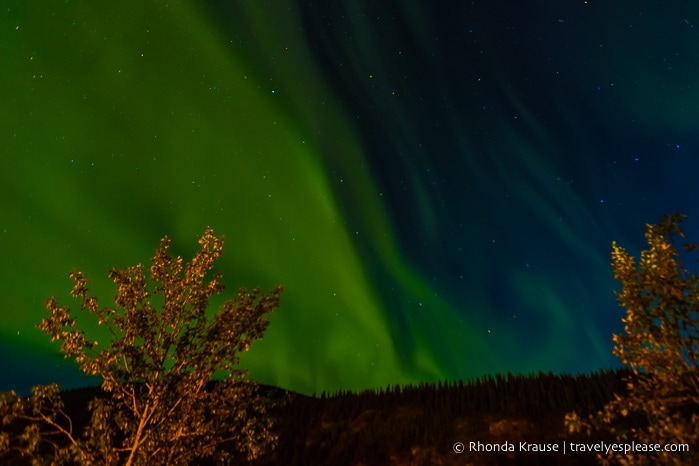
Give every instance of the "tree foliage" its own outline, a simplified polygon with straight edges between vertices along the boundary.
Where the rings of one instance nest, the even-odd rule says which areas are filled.
[[[615,242],[612,247],[612,264],[615,278],[622,283],[621,291],[616,293],[620,305],[626,309],[623,334],[614,334],[614,354],[633,371],[626,379],[628,394],[622,397],[617,395],[603,410],[583,420],[574,413],[567,416],[567,423],[571,430],[605,429],[623,443],[637,442],[648,444],[670,445],[684,444],[689,446],[690,452],[671,452],[616,454],[599,458],[603,464],[642,465],[674,465],[699,464],[699,279],[684,267],[681,255],[673,243],[679,238],[685,238],[680,226],[684,214],[666,215],[658,225],[647,225],[645,235],[649,248],[641,252],[639,263]],[[687,254],[697,249],[697,244],[683,244],[682,248]]]
[[[230,459],[237,455],[252,460],[276,442],[266,402],[255,395],[255,385],[238,366],[240,352],[247,351],[253,341],[261,338],[269,323],[267,315],[279,306],[281,286],[266,295],[256,288],[251,291],[240,289],[235,297],[226,301],[212,318],[206,314],[210,298],[224,289],[220,273],[207,278],[223,249],[223,239],[216,237],[208,227],[199,241],[201,249],[184,267],[182,258],[169,256],[170,239],[166,236],[155,251],[148,280],[141,264],[121,270],[110,269],[109,276],[118,287],[114,307],[100,307],[96,299],[88,294],[87,281],[81,272],[75,271],[70,274],[75,283],[71,295],[81,301],[81,310],[96,317],[99,325],[107,327],[112,339],[104,345],[89,338],[79,326],[71,309],[59,305],[54,296],[45,304],[49,314],[38,326],[55,341],[59,340],[65,357],[74,359],[85,374],[102,376],[102,394],[90,403],[91,419],[81,435],[76,434],[60,400],[57,386],[35,387],[31,397],[21,398],[12,392],[0,397],[0,412],[3,424],[22,422],[27,428],[14,438],[6,432],[0,437],[0,452],[14,450],[37,458],[48,451],[51,463],[110,464],[142,465],[147,464],[191,464],[204,458]]]

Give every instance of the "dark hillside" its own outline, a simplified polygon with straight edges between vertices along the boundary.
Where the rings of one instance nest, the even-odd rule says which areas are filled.
[[[602,371],[594,374],[575,376],[544,374],[525,376],[502,376],[488,377],[469,383],[460,382],[398,387],[360,393],[341,393],[311,397],[295,395],[279,413],[280,442],[275,452],[256,464],[263,465],[283,464],[288,465],[328,464],[339,465],[482,465],[491,464],[534,465],[553,464],[572,465],[595,464],[593,455],[580,453],[519,452],[519,441],[555,444],[562,450],[564,441],[590,442],[594,440],[612,442],[611,438],[592,439],[570,435],[564,428],[563,420],[566,412],[576,411],[584,415],[598,410],[617,393],[624,394],[623,371]],[[509,442],[516,452],[469,452],[470,442],[481,442],[483,448],[490,444]],[[463,442],[465,451],[457,454],[453,451],[455,442]]]
[[[468,382],[454,382],[391,387],[381,390],[358,393],[345,392],[307,396],[268,386],[259,386],[259,394],[274,401],[279,441],[277,448],[248,466],[283,465],[287,466],[318,465],[351,466],[370,465],[577,465],[596,464],[591,454],[569,452],[569,442],[614,441],[610,438],[591,438],[567,433],[563,423],[565,413],[575,411],[583,415],[599,410],[616,393],[623,394],[626,388],[621,378],[628,372],[607,370],[591,374],[573,376],[542,373],[534,375],[499,375]],[[77,429],[86,424],[88,418],[87,403],[101,392],[98,387],[64,391],[62,397]],[[551,451],[537,452],[532,450],[557,447],[561,451],[565,442],[568,447],[566,454]],[[456,442],[462,442],[464,451],[454,452]],[[520,442],[527,442],[527,451],[521,451]],[[472,446],[482,451],[470,451]]]

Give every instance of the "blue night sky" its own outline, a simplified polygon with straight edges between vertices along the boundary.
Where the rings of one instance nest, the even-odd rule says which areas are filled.
[[[224,255],[218,264],[231,297],[240,286],[268,289],[283,283],[282,304],[265,335],[242,360],[255,380],[309,393],[473,377],[501,372],[586,372],[617,365],[610,335],[621,330],[623,311],[614,300],[610,253],[613,239],[633,253],[643,247],[643,227],[671,211],[689,214],[684,226],[691,241],[699,239],[699,218],[693,201],[699,164],[699,5],[687,1],[603,2],[598,0],[509,2],[507,8],[492,1],[327,1],[195,1],[51,2],[9,0],[0,11],[0,348],[0,390],[26,391],[33,384],[57,381],[66,388],[89,383],[36,326],[43,316],[49,295],[77,310],[67,273],[77,268],[87,275],[91,292],[106,306],[116,293],[106,271],[148,261],[163,235],[172,237],[174,252],[189,260],[197,248],[197,239],[208,225],[225,238]],[[87,324],[88,333],[99,337],[99,330]]]

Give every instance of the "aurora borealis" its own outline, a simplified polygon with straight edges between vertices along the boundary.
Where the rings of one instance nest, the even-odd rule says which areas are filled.
[[[45,315],[44,301],[51,295],[72,308],[70,270],[83,270],[101,304],[109,305],[115,290],[106,275],[109,268],[147,263],[163,234],[173,238],[173,251],[189,260],[206,225],[225,238],[224,255],[218,265],[230,296],[240,287],[285,285],[281,304],[266,334],[243,359],[256,380],[308,393],[472,377],[498,372],[589,371],[616,365],[610,334],[620,331],[623,312],[614,301],[610,254],[612,239],[633,251],[643,246],[643,226],[669,212],[685,212],[688,236],[699,239],[693,188],[696,184],[699,107],[699,6],[680,1],[609,5],[596,0],[520,2],[507,8],[489,2],[357,1],[311,3],[258,1],[42,2],[10,0],[0,12],[0,162],[2,166],[0,217],[1,390],[57,381],[68,387],[86,383],[35,325]]]

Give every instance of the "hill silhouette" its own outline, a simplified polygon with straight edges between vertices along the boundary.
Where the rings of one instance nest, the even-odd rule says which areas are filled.
[[[567,432],[564,426],[565,413],[575,411],[582,415],[598,411],[617,394],[622,395],[627,391],[621,378],[630,373],[623,368],[573,376],[548,373],[488,376],[468,382],[461,381],[390,387],[358,393],[346,392],[309,396],[261,384],[257,393],[272,401],[279,440],[277,447],[246,466],[284,465],[288,466],[315,465],[353,466],[386,465],[579,465],[596,464],[593,453],[570,452],[570,443],[614,442],[613,438],[602,438]],[[102,394],[99,386],[60,392],[67,410],[78,429],[89,420],[88,401]],[[8,464],[30,464],[25,460],[16,458]]]

